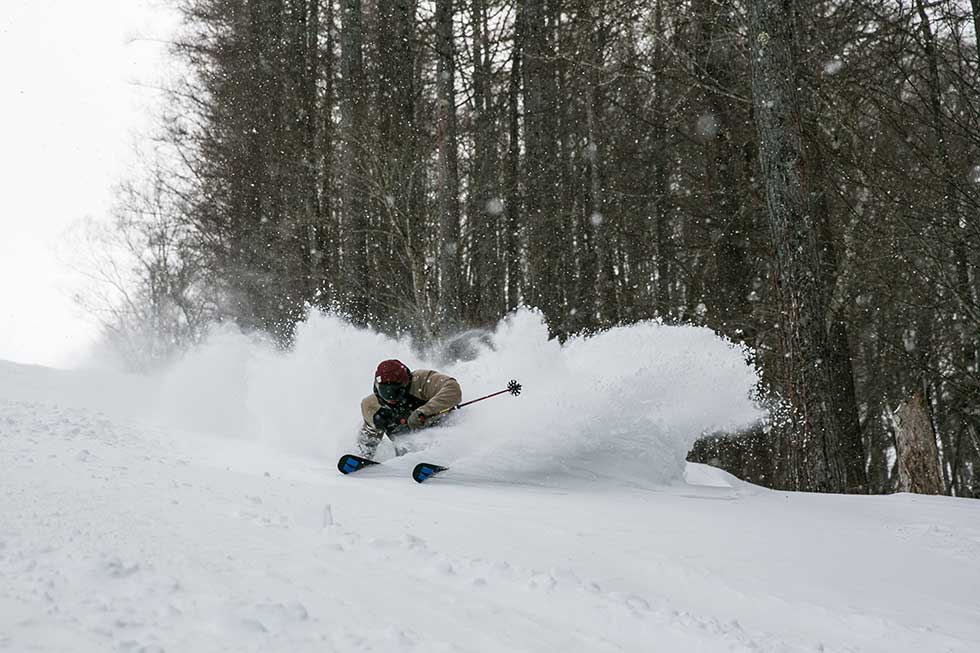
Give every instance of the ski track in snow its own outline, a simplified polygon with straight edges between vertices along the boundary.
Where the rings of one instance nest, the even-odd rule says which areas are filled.
[[[702,465],[684,466],[678,456],[702,428],[753,419],[742,355],[698,330],[650,326],[625,329],[556,349],[527,314],[494,334],[500,346],[454,368],[471,385],[491,385],[495,368],[514,369],[530,390],[517,401],[473,413],[418,439],[424,450],[347,477],[337,474],[335,451],[349,447],[352,429],[337,427],[364,389],[349,382],[354,370],[400,344],[321,319],[303,326],[294,351],[284,356],[227,334],[161,379],[64,372],[0,363],[0,651],[444,651],[953,652],[975,651],[980,635],[980,502],[924,496],[856,497],[769,492]],[[419,459],[451,463],[452,470],[419,486],[408,474]],[[562,393],[565,374],[593,385]]]

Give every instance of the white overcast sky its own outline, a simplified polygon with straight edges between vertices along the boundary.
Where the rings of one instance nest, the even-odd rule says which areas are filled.
[[[85,217],[104,218],[111,203],[112,188],[133,162],[132,148],[137,135],[150,125],[156,93],[139,86],[157,82],[166,59],[166,45],[152,39],[167,39],[176,21],[163,0],[0,0],[0,359],[59,366],[79,360],[94,336],[95,328],[74,306],[68,295],[77,281],[54,254],[71,223]]]

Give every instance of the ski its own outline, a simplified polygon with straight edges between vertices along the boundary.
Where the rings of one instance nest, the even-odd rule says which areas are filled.
[[[382,462],[352,454],[344,454],[338,461],[338,470],[345,475],[353,473],[368,467],[383,465]],[[412,477],[416,482],[421,483],[433,476],[447,470],[447,467],[438,465],[431,463],[420,463],[413,468]]]
[[[345,454],[339,459],[337,467],[342,474],[349,474],[370,466],[380,465],[380,462],[352,454]]]
[[[447,467],[442,466],[430,463],[420,463],[415,466],[412,472],[412,477],[417,483],[422,483],[431,477],[448,469]]]

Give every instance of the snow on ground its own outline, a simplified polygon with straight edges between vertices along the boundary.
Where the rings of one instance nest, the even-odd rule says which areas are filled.
[[[467,398],[484,394],[516,376],[528,389],[520,398],[500,397],[460,412],[455,422],[418,440],[425,450],[345,478],[335,471],[336,453],[350,446],[358,398],[368,390],[375,360],[395,354],[418,366],[407,346],[319,317],[304,325],[294,351],[284,356],[240,336],[224,332],[163,377],[151,379],[0,364],[0,651],[975,651],[980,637],[980,503],[935,496],[856,497],[769,492],[707,466],[686,465],[678,457],[700,429],[750,422],[759,416],[746,397],[755,377],[738,352],[704,330],[653,325],[626,328],[560,346],[548,342],[533,314],[519,314],[498,329],[470,360],[443,366],[459,376]],[[453,471],[417,486],[407,473],[421,458],[453,464]]]

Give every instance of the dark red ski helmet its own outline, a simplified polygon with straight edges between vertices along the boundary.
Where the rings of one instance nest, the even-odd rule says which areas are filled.
[[[411,379],[411,372],[403,363],[396,359],[390,359],[381,362],[378,366],[375,373],[374,390],[379,399],[388,403],[395,404],[402,400],[408,392]]]

